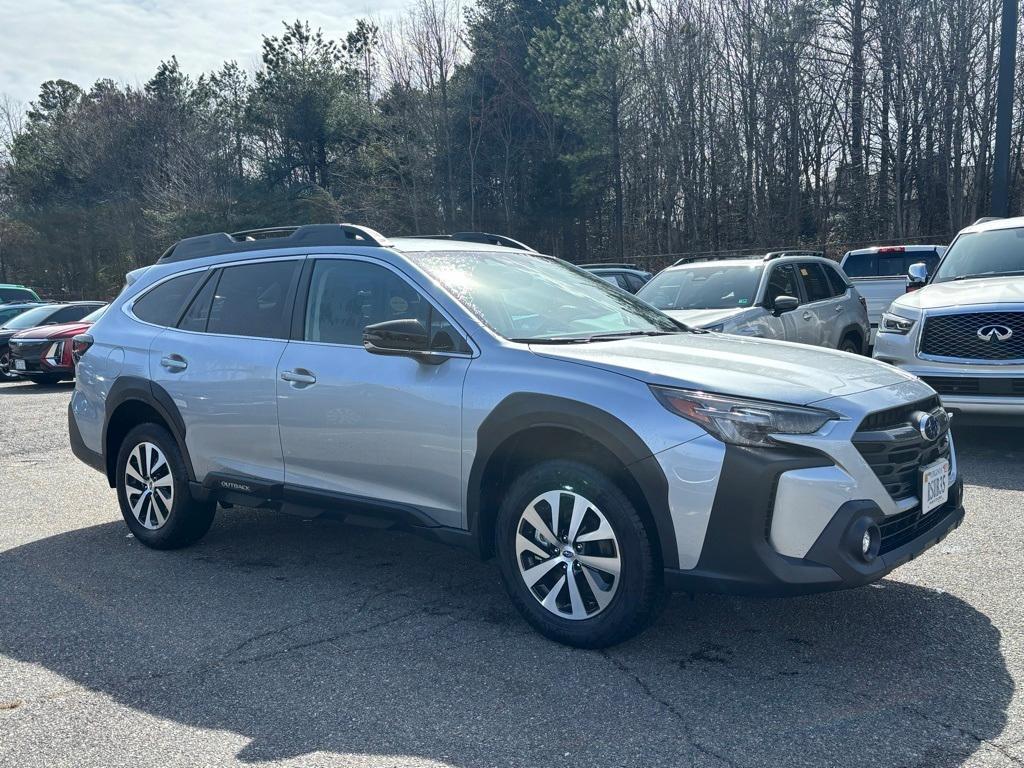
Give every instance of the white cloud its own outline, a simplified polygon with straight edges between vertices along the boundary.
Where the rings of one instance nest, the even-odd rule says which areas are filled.
[[[0,0],[0,92],[24,103],[35,98],[43,80],[64,78],[87,88],[98,79],[106,77],[137,86],[151,77],[160,61],[176,55],[183,70],[194,75],[218,68],[224,61],[234,59],[245,68],[254,69],[259,62],[262,36],[281,33],[281,21],[303,19],[332,39],[343,39],[359,17],[388,18],[406,8],[411,0],[344,0],[329,4],[304,0],[288,4],[263,0],[207,2],[200,0],[40,0],[31,2]]]

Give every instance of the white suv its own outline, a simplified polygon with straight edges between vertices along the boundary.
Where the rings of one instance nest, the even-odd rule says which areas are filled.
[[[928,281],[919,289],[899,297],[881,317],[874,349],[874,357],[919,375],[938,392],[947,408],[967,414],[1024,415],[1024,218],[983,220],[961,231]],[[923,282],[927,276],[920,265],[911,269],[911,280]]]
[[[690,326],[712,331],[795,342],[837,349],[858,354],[864,351],[870,332],[866,304],[835,263],[810,252],[774,252],[761,257],[705,260],[683,260],[659,273],[636,294],[639,298]]]

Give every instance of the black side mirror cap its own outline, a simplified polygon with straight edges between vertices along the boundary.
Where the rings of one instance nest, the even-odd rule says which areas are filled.
[[[434,355],[429,349],[428,332],[421,321],[414,319],[398,319],[365,326],[363,334],[363,347],[372,354],[396,356],[408,356],[416,358],[422,362],[432,364],[439,364],[447,358],[443,355]]]
[[[786,295],[780,295],[774,299],[771,308],[776,316],[795,310],[800,306],[800,302],[798,298]]]

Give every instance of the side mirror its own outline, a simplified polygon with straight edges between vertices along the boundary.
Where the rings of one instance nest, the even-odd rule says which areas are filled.
[[[363,334],[363,347],[372,354],[415,357],[426,363],[439,363],[445,360],[445,356],[435,356],[428,350],[429,344],[428,333],[423,323],[415,319],[398,319],[365,326]]]
[[[924,286],[928,278],[928,269],[926,263],[920,262],[911,265],[908,269],[908,282],[907,291],[916,290]]]
[[[799,298],[787,295],[780,295],[773,300],[772,307],[773,311],[776,316],[792,311],[798,308],[800,304]]]

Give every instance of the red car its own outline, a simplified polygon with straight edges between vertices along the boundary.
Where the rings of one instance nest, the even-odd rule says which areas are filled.
[[[10,338],[11,373],[34,381],[40,384],[54,384],[63,379],[73,379],[75,374],[75,365],[72,355],[73,337],[86,331],[106,310],[107,305],[103,305],[78,321],[56,325],[45,325],[18,332]]]

